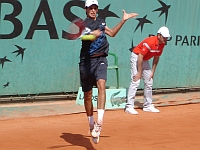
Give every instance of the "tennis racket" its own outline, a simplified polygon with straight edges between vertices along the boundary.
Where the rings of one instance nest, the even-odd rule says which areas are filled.
[[[89,34],[89,31],[86,31],[84,19],[83,21],[81,18],[78,18],[73,21],[72,22],[68,27],[67,30],[67,32],[64,31],[63,34],[63,38],[64,38],[68,40],[74,40],[79,39],[84,40],[88,40],[93,39],[91,38],[95,36],[93,35],[86,35]]]

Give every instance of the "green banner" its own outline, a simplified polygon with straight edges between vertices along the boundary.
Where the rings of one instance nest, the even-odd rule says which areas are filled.
[[[0,0],[0,95],[30,94],[64,92],[78,91],[80,85],[78,65],[81,40],[70,41],[63,38],[69,24],[77,17],[85,18],[84,1],[78,0],[69,1],[63,0]],[[145,38],[151,35],[156,35],[158,29],[162,26],[168,26],[172,37],[168,42],[161,57],[154,79],[154,88],[162,88],[191,87],[200,86],[200,66],[199,64],[200,52],[199,48],[200,44],[199,16],[200,4],[200,0],[178,0],[174,1],[170,0],[134,0],[130,1],[114,0],[107,1],[103,0],[99,1],[99,8],[98,15],[106,20],[107,26],[111,28],[115,26],[120,20],[123,14],[122,9],[126,10],[127,13],[136,12],[139,14],[137,18],[128,20],[124,25],[117,35],[113,38],[108,37],[110,45],[110,51],[118,55],[120,80],[120,86],[128,88],[130,80],[130,66],[129,61],[130,57],[130,53],[129,49]],[[115,86],[116,82],[115,72],[109,69],[108,74],[108,85]],[[108,57],[109,64],[112,64],[112,58]],[[140,88],[143,88],[142,83]]]

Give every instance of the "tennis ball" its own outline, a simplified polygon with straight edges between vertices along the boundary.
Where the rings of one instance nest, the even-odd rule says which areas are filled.
[[[96,36],[91,34],[89,35],[84,35],[80,38],[83,40],[87,40],[94,41],[96,38]]]

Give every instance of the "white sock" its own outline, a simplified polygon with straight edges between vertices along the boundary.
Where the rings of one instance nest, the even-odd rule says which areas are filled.
[[[94,125],[94,117],[92,116],[86,116],[88,117],[89,127],[91,129],[93,129]]]
[[[103,119],[105,110],[103,109],[97,109],[97,114],[98,116],[97,123],[101,125],[103,124]]]

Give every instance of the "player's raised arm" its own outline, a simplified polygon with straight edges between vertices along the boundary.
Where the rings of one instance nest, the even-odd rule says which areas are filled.
[[[127,11],[123,10],[123,15],[122,19],[116,26],[111,29],[107,26],[105,28],[105,33],[111,37],[114,37],[118,32],[126,21],[131,18],[134,18],[139,15],[136,13],[129,13],[129,14],[125,12]]]

